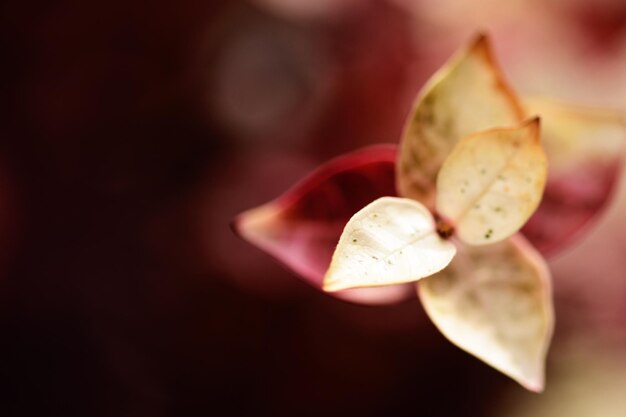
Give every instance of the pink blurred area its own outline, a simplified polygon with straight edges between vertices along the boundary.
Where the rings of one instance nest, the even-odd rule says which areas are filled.
[[[501,63],[518,91],[626,109],[626,4],[622,1],[480,1],[471,2],[408,0],[296,0],[202,1],[185,0],[178,2],[60,2],[35,6],[11,0],[1,5],[4,107],[0,142],[0,356],[4,358],[0,388],[0,416],[130,416],[263,415],[414,416],[488,415],[500,409],[496,399],[504,392],[521,388],[449,344],[426,318],[416,299],[385,307],[358,306],[332,298],[301,281],[230,231],[228,222],[238,213],[273,199],[321,163],[337,155],[371,144],[396,142],[417,90],[450,54],[479,29],[490,32]],[[626,309],[624,215],[626,191],[622,185],[611,208],[585,239],[553,262],[558,323],[554,355],[584,327],[597,339],[613,346],[623,341]]]

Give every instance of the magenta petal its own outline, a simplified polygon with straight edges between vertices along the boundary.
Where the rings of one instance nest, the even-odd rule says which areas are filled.
[[[319,168],[278,198],[266,204],[243,213],[234,220],[234,229],[242,238],[263,250],[291,269],[315,287],[321,289],[324,275],[329,266],[335,248],[344,227],[353,214],[377,198],[385,196],[395,196],[395,162],[397,150],[396,145],[378,145],[360,150],[334,159]],[[411,286],[392,286],[342,291],[332,294],[342,298],[366,304],[381,304],[395,302],[412,295]]]
[[[603,163],[599,162],[577,167],[568,172],[563,172],[556,176],[549,178],[542,201],[536,212],[522,230],[526,238],[544,255],[552,255],[561,250],[575,238],[578,233],[594,219],[609,202],[620,174],[621,160],[616,156],[615,160],[610,163]]]
[[[544,98],[527,98],[525,102],[529,114],[538,114],[541,118],[542,142],[548,156],[548,181],[542,202],[537,211],[522,231],[535,247],[545,255],[550,255],[562,249],[575,238],[584,227],[605,207],[611,196],[619,176],[624,153],[624,140],[626,136],[626,116],[619,110],[593,108],[564,103]]]

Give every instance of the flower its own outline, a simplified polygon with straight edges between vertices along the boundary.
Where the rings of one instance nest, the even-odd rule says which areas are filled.
[[[316,287],[353,301],[371,303],[391,302],[406,297],[416,284],[419,296],[429,317],[449,340],[534,391],[544,389],[544,363],[554,323],[549,272],[542,255],[518,231],[539,206],[538,214],[525,231],[529,240],[554,251],[592,218],[611,191],[622,144],[621,136],[605,134],[607,126],[622,128],[623,119],[620,113],[586,111],[538,100],[521,102],[507,84],[493,58],[486,37],[481,35],[443,67],[424,87],[404,131],[399,150],[392,146],[370,147],[331,161],[273,202],[247,212],[235,219],[234,228],[242,237],[276,257]],[[580,198],[561,205],[556,212],[550,194],[568,187],[568,174],[581,165],[607,173],[592,180],[588,189],[602,190],[593,210],[580,210],[594,192],[579,192]],[[551,178],[547,179],[546,157],[541,143],[539,118],[528,118],[536,108],[543,119],[543,136],[551,166]],[[577,213],[565,228],[551,225],[565,213]],[[600,131],[603,146],[589,145],[588,134]],[[545,205],[539,205],[547,182]]]

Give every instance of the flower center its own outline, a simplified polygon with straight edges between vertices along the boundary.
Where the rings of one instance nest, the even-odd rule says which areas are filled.
[[[451,237],[454,233],[454,227],[448,223],[443,219],[437,215],[435,215],[436,225],[436,231],[439,236],[443,239],[447,239]]]

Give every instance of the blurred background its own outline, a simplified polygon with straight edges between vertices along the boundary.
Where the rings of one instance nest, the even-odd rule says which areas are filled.
[[[0,416],[197,416],[220,415],[300,416],[623,416],[626,411],[626,222],[626,186],[621,186],[613,204],[585,238],[553,261],[558,328],[549,357],[547,391],[538,397],[448,343],[427,319],[417,299],[385,307],[361,307],[329,297],[303,283],[259,251],[234,236],[227,225],[233,215],[274,198],[318,164],[338,154],[372,143],[396,142],[414,97],[426,79],[478,30],[488,30],[509,80],[521,92],[626,109],[626,2],[619,0],[527,0],[458,2],[453,0],[182,0],[177,2],[59,1],[36,5],[10,0],[0,5],[3,97],[0,144]]]

